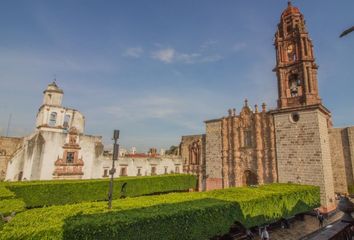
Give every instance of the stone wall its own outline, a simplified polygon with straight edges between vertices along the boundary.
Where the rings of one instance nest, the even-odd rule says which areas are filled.
[[[206,121],[206,178],[207,176],[206,183],[206,190],[219,189],[223,188],[222,177],[222,157],[221,153],[222,149],[221,144],[221,119]]]
[[[183,159],[183,172],[191,174],[197,175],[198,179],[198,185],[197,187],[199,191],[203,191],[206,189],[205,182],[206,178],[205,167],[205,149],[206,145],[205,140],[205,134],[201,135],[196,135],[182,136],[180,147],[181,158]]]
[[[350,149],[350,143],[354,140],[351,134],[350,134],[354,127],[349,128],[333,128],[329,130],[330,145],[332,166],[333,169],[334,187],[335,192],[344,193],[348,193],[348,186],[354,185],[353,172],[353,168],[352,155],[351,153],[354,149]]]
[[[6,175],[7,168],[8,162],[12,157],[15,152],[20,148],[22,140],[22,138],[10,137],[0,137],[0,180],[4,180]]]
[[[236,116],[236,109],[230,110],[228,116],[216,120],[206,121],[206,166],[207,184],[214,186],[209,188],[223,188],[277,182],[275,147],[274,125],[272,115],[266,111],[266,105],[262,104],[262,111],[258,111],[258,107],[256,104],[254,110],[249,107],[246,99],[245,104],[240,113]]]
[[[279,182],[285,183],[289,182],[314,185],[320,186],[321,190],[321,202],[323,206],[329,208],[333,207],[334,201],[334,196],[333,173],[331,161],[328,132],[328,114],[323,113],[317,106],[309,108],[301,108],[294,110],[276,111],[274,115],[276,142],[276,147],[278,170],[278,174]],[[296,122],[295,115],[299,116]]]
[[[180,154],[184,164],[187,165],[189,164],[190,160],[190,148],[194,142],[202,141],[203,135],[201,134],[199,135],[194,135],[182,136],[180,148]]]
[[[352,126],[347,129],[348,133],[349,150],[350,152],[350,160],[352,164],[352,172],[354,176],[354,126]]]

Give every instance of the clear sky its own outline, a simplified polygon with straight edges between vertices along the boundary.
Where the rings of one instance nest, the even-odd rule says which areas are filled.
[[[76,108],[86,116],[86,133],[103,136],[105,144],[110,144],[113,129],[121,129],[121,144],[127,148],[134,146],[141,152],[150,147],[167,148],[173,144],[179,144],[181,135],[199,134],[205,131],[204,120],[223,117],[229,108],[236,108],[238,112],[243,104],[244,98],[248,98],[250,104],[266,102],[271,109],[275,107],[277,98],[276,77],[272,70],[275,65],[273,38],[281,13],[286,8],[287,0],[162,0],[96,1],[92,0],[38,1],[2,0],[0,11],[0,135],[5,135],[9,116],[12,113],[10,136],[21,136],[34,131],[36,113],[42,102],[42,92],[56,75],[57,83],[64,91],[64,106]],[[343,30],[354,25],[354,0],[331,1],[327,0],[296,0],[293,5],[298,6],[305,16],[309,32],[315,46],[315,54],[319,67],[319,89],[324,103],[332,112],[335,126],[354,125],[354,32],[341,40],[338,36]]]

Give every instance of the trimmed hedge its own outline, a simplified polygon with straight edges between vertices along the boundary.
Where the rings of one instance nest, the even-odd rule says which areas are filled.
[[[16,197],[14,196],[16,195],[5,187],[4,183],[0,183],[0,201],[4,199],[8,199]]]
[[[198,200],[171,204],[163,204],[150,207],[134,209],[118,212],[111,212],[100,214],[84,215],[82,216],[78,215],[66,220],[63,229],[63,239],[118,239],[122,240],[141,239],[208,239],[214,236],[228,232],[229,229],[235,218],[237,211],[231,202],[227,202],[215,199],[202,199]]]
[[[122,199],[113,201],[113,207],[112,211],[107,211],[107,203],[101,202],[85,203],[28,210],[17,215],[10,223],[6,224],[0,234],[0,239],[111,239],[206,239],[227,233],[231,225],[236,221],[247,227],[258,226],[272,222],[284,217],[292,216],[296,214],[306,212],[320,205],[320,191],[318,187],[289,184],[274,184],[251,188],[232,188],[207,192],[181,193],[175,193],[163,195]]]
[[[65,180],[47,181],[25,182],[19,182],[6,184],[5,186],[15,194],[17,198],[23,199],[27,208],[31,208],[54,205],[60,205],[78,203],[88,201],[100,201],[107,200],[107,196],[109,187],[109,180],[105,179],[98,180]],[[125,196],[132,197],[157,193],[161,193],[183,191],[196,187],[196,177],[192,175],[180,174],[178,175],[166,175],[142,177],[126,177],[116,178],[114,182],[113,199],[117,199],[121,197],[121,188],[124,183],[127,183],[125,190]]]
[[[25,210],[25,204],[22,200],[18,199],[3,199],[5,200],[0,200],[0,213],[1,213],[5,216],[9,215],[13,212],[17,212],[15,213],[21,212]]]

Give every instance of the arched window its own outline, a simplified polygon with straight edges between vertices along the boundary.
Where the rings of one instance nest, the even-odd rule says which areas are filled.
[[[56,112],[52,112],[50,115],[49,124],[49,126],[55,126],[56,125],[57,113]]]
[[[291,97],[295,97],[299,95],[298,88],[299,85],[300,87],[300,80],[298,74],[291,74],[289,77],[289,86]]]

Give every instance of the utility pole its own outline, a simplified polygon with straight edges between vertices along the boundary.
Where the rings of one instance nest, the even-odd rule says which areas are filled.
[[[110,173],[111,176],[110,181],[108,197],[108,209],[111,209],[112,207],[113,188],[113,184],[114,174],[116,172],[115,165],[115,161],[118,160],[119,150],[119,144],[117,144],[117,140],[119,139],[119,130],[114,130],[113,138],[114,142],[113,146],[112,165],[112,167],[109,173]]]

